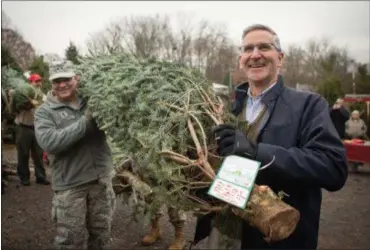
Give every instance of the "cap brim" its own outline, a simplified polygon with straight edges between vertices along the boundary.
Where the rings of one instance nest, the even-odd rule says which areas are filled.
[[[70,78],[75,76],[75,73],[73,72],[62,72],[54,74],[49,77],[49,80],[52,81],[59,78]]]

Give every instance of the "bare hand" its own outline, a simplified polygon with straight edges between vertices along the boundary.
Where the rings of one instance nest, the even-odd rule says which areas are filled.
[[[29,102],[35,107],[39,106],[40,104],[38,101],[30,98],[28,98]]]
[[[338,104],[334,104],[333,107],[333,109],[339,109],[340,107],[340,105]]]

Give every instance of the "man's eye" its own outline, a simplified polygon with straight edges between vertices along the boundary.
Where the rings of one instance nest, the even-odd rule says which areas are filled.
[[[246,45],[241,47],[241,51],[245,53],[252,53],[254,51],[255,47],[257,47],[259,51],[266,52],[266,51],[270,51],[272,49],[272,45],[271,45],[267,43],[260,43],[262,44],[254,45]]]
[[[263,43],[264,44],[260,44],[259,46],[259,50],[263,51],[267,51],[271,49],[271,45]]]
[[[247,46],[243,46],[243,52],[252,52],[254,48],[254,46],[253,45],[249,45]]]

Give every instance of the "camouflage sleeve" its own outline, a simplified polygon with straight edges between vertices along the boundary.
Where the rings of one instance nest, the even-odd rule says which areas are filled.
[[[88,129],[88,122],[85,116],[83,116],[78,120],[74,123],[62,129],[58,129],[50,114],[41,106],[35,111],[35,119],[34,123],[35,127],[35,134],[37,141],[42,149],[47,152],[53,154],[57,154],[62,152],[81,139],[86,133]]]

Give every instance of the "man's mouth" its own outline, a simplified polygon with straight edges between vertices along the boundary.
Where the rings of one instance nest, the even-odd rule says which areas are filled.
[[[251,68],[261,68],[266,66],[266,63],[254,63],[252,64],[248,64],[248,67]]]

